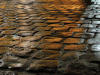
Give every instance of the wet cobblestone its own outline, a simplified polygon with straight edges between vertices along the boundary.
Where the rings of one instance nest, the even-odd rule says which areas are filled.
[[[100,75],[100,51],[100,43],[99,39],[100,35],[99,33],[100,31],[100,25],[99,27],[100,22],[99,20],[100,16],[99,11],[100,13],[100,2],[97,0],[92,0],[92,1],[91,5],[88,5],[87,1],[83,0],[2,0],[4,1],[0,1],[0,49],[0,75]]]

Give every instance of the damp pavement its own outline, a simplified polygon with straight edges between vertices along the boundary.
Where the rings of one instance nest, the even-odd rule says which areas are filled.
[[[98,0],[93,0],[90,6],[84,0],[1,0],[0,3],[0,75],[100,75],[100,23],[100,1]]]

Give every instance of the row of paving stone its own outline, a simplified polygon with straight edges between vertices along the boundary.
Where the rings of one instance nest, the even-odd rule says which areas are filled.
[[[0,6],[1,11],[0,12],[0,33],[1,31],[0,38],[0,58],[1,58],[0,62],[1,72],[2,74],[15,75],[13,74],[24,75],[65,75],[69,74],[78,75],[99,75],[98,70],[99,62],[99,58],[96,58],[99,56],[99,52],[95,52],[95,53],[91,52],[92,49],[92,51],[99,50],[99,44],[93,44],[99,42],[99,13],[99,9],[100,7],[97,5],[93,5],[87,7],[87,5],[82,0],[78,2],[78,0],[74,2],[71,1],[71,0],[67,3],[66,4],[66,0],[48,0],[50,1],[44,0],[36,0],[38,1],[32,0],[28,1],[24,0],[13,0],[9,1],[3,0],[5,1],[1,1]],[[84,14],[83,13],[86,7],[87,8]]]

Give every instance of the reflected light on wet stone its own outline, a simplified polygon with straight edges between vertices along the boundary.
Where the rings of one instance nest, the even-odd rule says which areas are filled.
[[[32,75],[38,75],[34,72],[40,73],[39,75],[42,75],[39,71],[43,71],[44,73],[43,75],[55,75],[57,75],[51,72],[58,73],[61,71],[59,69],[63,68],[63,70],[66,70],[66,66],[68,66],[71,62],[70,60],[76,59],[75,62],[77,62],[78,61],[80,56],[86,54],[84,53],[88,51],[88,46],[84,38],[89,38],[87,35],[90,34],[84,35],[89,28],[97,27],[96,25],[100,23],[99,21],[95,21],[85,20],[85,18],[91,18],[94,16],[90,13],[94,13],[92,12],[86,11],[86,14],[91,14],[89,15],[81,16],[87,6],[85,1],[83,0],[9,0],[11,1],[5,0],[3,5],[0,6],[1,11],[0,12],[4,13],[0,20],[1,25],[0,26],[0,31],[2,35],[0,35],[0,59],[1,57],[0,63],[0,67],[2,67],[8,70],[10,69],[12,71],[19,73],[18,70],[20,70],[20,72],[25,72],[25,73],[21,75],[31,75],[29,74],[24,74],[27,73],[32,73]],[[90,25],[87,23],[92,23],[91,22],[95,25]],[[63,73],[61,70],[62,74],[56,74],[58,75],[62,75]],[[82,24],[86,24],[85,23],[89,25],[83,25],[82,27]],[[64,67],[63,67],[59,65],[64,65]],[[46,71],[49,74],[45,74]],[[99,29],[95,31],[99,31]],[[81,19],[79,18],[82,17]]]
[[[28,4],[35,1],[36,0],[18,0],[21,2],[19,3]]]
[[[100,45],[96,44],[92,46],[92,51],[100,51]]]

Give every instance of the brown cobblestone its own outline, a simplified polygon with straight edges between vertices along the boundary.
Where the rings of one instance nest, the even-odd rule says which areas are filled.
[[[62,46],[62,44],[56,43],[44,43],[40,45],[39,48],[48,49],[60,49]]]
[[[41,17],[51,17],[51,15],[41,15]]]
[[[3,26],[5,27],[1,27],[0,29],[4,30],[9,29],[14,29],[18,26]]]
[[[11,49],[7,47],[0,47],[0,54],[2,54]]]
[[[72,28],[68,31],[75,32],[84,32],[86,30],[83,28]]]
[[[31,20],[17,20],[17,22],[22,23],[26,23],[30,21]]]
[[[16,5],[16,8],[23,8],[23,5]]]
[[[62,14],[67,15],[73,15],[75,13],[65,13],[65,12]]]
[[[50,27],[38,27],[33,30],[37,31],[48,31],[52,28]]]
[[[94,33],[87,33],[89,34],[81,33],[76,33],[72,36],[75,37],[85,38],[89,38],[94,37]]]
[[[32,36],[26,36],[28,37],[23,37],[19,39],[22,41],[33,41],[38,40],[42,37],[40,36],[36,36],[38,37]]]
[[[74,61],[78,59],[76,56],[76,52],[69,52],[65,54],[64,54],[60,59],[64,61],[65,60],[67,60],[67,62],[70,61]]]
[[[56,60],[62,55],[60,54],[54,54],[56,55],[52,55],[48,57],[42,58],[45,60]]]
[[[75,21],[61,21],[61,24],[68,24],[75,23]]]
[[[52,24],[48,25],[48,27],[61,27],[63,25],[57,24]]]
[[[64,17],[59,17],[55,19],[59,20],[68,20],[70,18]]]
[[[62,11],[64,10],[60,11],[60,12],[65,13],[69,13],[69,11]]]
[[[59,52],[58,51],[48,50],[41,50],[32,57],[34,58],[41,59],[41,58],[45,59],[51,57],[52,55],[59,54]]]
[[[34,26],[41,26],[39,27],[43,26],[47,26],[47,24],[45,23],[35,23]]]
[[[22,26],[16,29],[19,29],[17,30],[29,31],[33,29],[35,27],[27,26]]]
[[[52,35],[52,32],[50,31],[42,31],[41,32],[37,32],[37,33],[33,35],[35,36],[47,36]]]
[[[66,27],[60,27],[58,28],[59,27],[51,29],[51,31],[63,31],[63,32],[68,30],[70,28],[68,27],[64,28]]]
[[[9,41],[20,40],[20,37],[15,35],[6,35],[2,37],[1,36],[0,41]]]
[[[55,71],[57,69],[58,65],[58,60],[38,60],[34,62],[29,66],[30,67],[26,70],[33,70],[34,71],[38,70],[51,71]]]
[[[73,32],[60,32],[56,35],[58,36],[63,37],[68,37],[72,36]]]
[[[62,27],[78,27],[78,25],[76,24],[66,24]]]
[[[73,45],[68,45],[63,49],[70,51],[86,51],[86,47],[88,47],[84,44],[79,45],[75,45],[71,44]]]
[[[17,20],[15,19],[6,19],[6,21],[12,21],[12,22]]]
[[[79,24],[83,24],[85,22],[81,21],[78,21],[75,23]]]
[[[59,42],[64,38],[55,37],[51,37],[47,36],[49,37],[44,37],[43,40],[43,42]]]
[[[30,14],[32,15],[28,15],[33,17],[40,16],[39,14],[38,14]]]
[[[83,43],[84,41],[84,39],[76,38],[68,38],[66,39],[65,39],[63,43]]]
[[[79,14],[83,14],[83,11],[73,11],[74,13]]]
[[[46,21],[44,20],[34,20],[31,22],[36,23],[44,23]]]
[[[77,21],[81,18],[71,18],[71,20]]]
[[[83,0],[73,0],[75,1],[69,0],[12,0],[8,1],[6,0],[2,0],[0,3],[0,10],[1,8],[0,15],[0,60],[0,69],[3,71],[0,71],[0,75],[64,75],[72,73],[73,75],[75,74],[79,74],[81,75],[82,73],[87,75],[97,75],[96,72],[99,74],[99,66],[95,66],[94,64],[98,64],[100,60],[99,59],[99,44],[95,46],[94,42],[95,43],[99,42],[99,35],[97,35],[99,31],[100,26],[99,25],[99,8],[98,4],[91,5],[87,6],[86,2]],[[90,69],[87,69],[87,66],[90,66]],[[86,6],[87,8],[85,12],[85,10]],[[91,72],[87,74],[86,73],[88,72]],[[81,64],[81,62],[83,63],[85,64]],[[93,63],[91,66],[92,61]]]
[[[59,20],[47,20],[46,23],[59,23],[61,21]]]
[[[14,34],[18,31],[16,30],[5,30],[0,33],[2,34]]]
[[[27,14],[18,14],[17,16],[19,17],[20,15],[20,17],[23,16],[27,16]]]
[[[3,19],[0,19],[0,21],[3,21]]]
[[[4,40],[0,42],[0,46],[13,46],[19,43],[21,41],[4,41]]]
[[[78,15],[69,15],[68,18],[73,18],[78,17]]]
[[[20,26],[29,26],[30,24],[25,23],[27,22],[20,23],[22,22],[18,23]]]
[[[72,36],[75,37],[83,37],[84,33],[76,33]]]
[[[57,17],[45,17],[41,19],[43,19],[50,20],[48,19],[52,20],[56,18]]]

